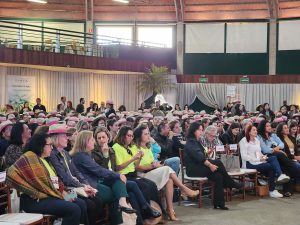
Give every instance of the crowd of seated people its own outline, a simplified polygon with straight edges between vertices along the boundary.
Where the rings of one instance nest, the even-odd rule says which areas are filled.
[[[151,108],[143,106],[137,111],[127,111],[124,105],[116,112],[113,101],[101,102],[100,106],[91,100],[89,107],[85,110],[84,105],[85,101],[82,97],[75,110],[71,101],[67,101],[66,97],[62,97],[56,111],[47,112],[39,97],[32,111],[27,103],[19,113],[14,111],[12,106],[8,104],[6,112],[0,115],[0,145],[1,169],[7,171],[6,184],[20,192],[20,210],[30,213],[49,214],[62,219],[62,225],[74,225],[78,224],[93,225],[105,216],[105,205],[109,206],[109,219],[111,224],[123,224],[123,213],[136,215],[136,224],[143,225],[145,220],[164,220],[168,218],[173,221],[178,220],[173,204],[174,187],[177,187],[183,195],[192,199],[197,197],[200,193],[187,187],[178,177],[180,170],[179,151],[183,151],[186,173],[190,177],[205,177],[214,183],[214,209],[229,210],[225,203],[224,188],[244,189],[243,184],[234,181],[219,158],[217,147],[227,148],[231,145],[239,145],[242,168],[254,169],[268,178],[269,194],[272,198],[291,197],[294,193],[294,185],[300,183],[300,143],[298,106],[284,104],[277,112],[271,110],[269,104],[265,103],[257,108],[261,111],[247,112],[244,105],[239,101],[227,104],[221,112],[219,105],[215,105],[215,111],[209,114],[204,111],[195,112],[187,105],[182,108],[177,104],[173,110],[169,107],[160,107],[159,102]],[[159,209],[153,207],[150,202],[155,202]],[[282,190],[277,191],[277,185],[282,185]],[[160,197],[165,198],[165,204]]]

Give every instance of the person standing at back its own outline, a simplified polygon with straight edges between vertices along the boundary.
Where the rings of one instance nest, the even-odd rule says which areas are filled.
[[[37,98],[36,100],[36,104],[33,108],[33,112],[37,111],[35,110],[40,110],[46,112],[46,107],[45,106],[41,104],[41,98]]]
[[[84,112],[84,108],[85,100],[84,98],[80,98],[80,103],[77,105],[76,110],[77,113],[83,113]]]

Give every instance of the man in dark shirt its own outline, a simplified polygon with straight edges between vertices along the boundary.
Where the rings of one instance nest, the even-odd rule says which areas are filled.
[[[179,157],[173,157],[173,153],[172,148],[173,143],[172,138],[174,133],[170,131],[169,123],[162,122],[157,126],[158,134],[154,138],[157,143],[161,148],[160,158],[159,158],[164,164],[165,165],[170,167],[176,172],[177,176],[179,172],[179,167],[180,161]]]
[[[36,101],[37,104],[34,106],[33,111],[33,112],[37,112],[35,111],[38,110],[46,112],[46,107],[45,106],[41,104],[41,99],[39,98],[37,98]]]
[[[77,113],[83,113],[84,112],[84,108],[85,100],[84,98],[80,98],[80,103],[77,105],[76,110]]]

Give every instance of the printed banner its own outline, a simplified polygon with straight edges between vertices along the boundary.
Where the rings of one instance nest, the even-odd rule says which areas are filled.
[[[7,78],[7,89],[8,93],[7,94],[8,98],[8,102],[13,105],[13,106],[16,111],[20,110],[23,106],[25,102],[29,102],[31,106],[35,103],[35,99],[37,96],[37,94],[36,77],[32,76],[24,76],[12,75],[8,75]]]

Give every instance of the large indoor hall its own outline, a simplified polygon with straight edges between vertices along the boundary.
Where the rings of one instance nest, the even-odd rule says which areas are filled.
[[[300,0],[0,0],[0,225],[154,225],[159,224],[178,225],[300,225]]]

